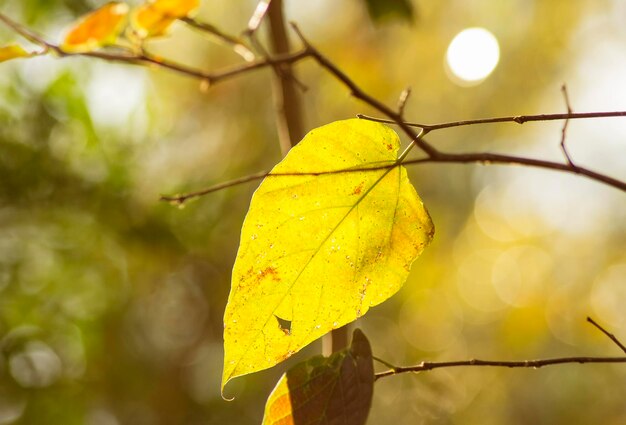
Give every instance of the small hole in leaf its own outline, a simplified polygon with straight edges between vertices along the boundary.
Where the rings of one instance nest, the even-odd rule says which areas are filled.
[[[281,318],[275,315],[276,320],[277,319],[279,327],[285,334],[286,335],[290,335],[291,333],[291,326],[292,322],[288,320],[284,319]]]

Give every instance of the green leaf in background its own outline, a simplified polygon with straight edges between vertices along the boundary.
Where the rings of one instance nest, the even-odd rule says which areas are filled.
[[[351,425],[365,425],[371,405],[373,392],[374,376],[372,354],[369,342],[361,330],[355,329],[351,347],[335,353],[327,358],[320,355],[296,365],[283,374],[267,401],[262,425],[301,425],[305,424],[328,425],[334,424]]]
[[[364,0],[368,10],[369,14],[373,21],[377,23],[393,19],[404,20],[412,23],[414,19],[414,10],[410,0]]]

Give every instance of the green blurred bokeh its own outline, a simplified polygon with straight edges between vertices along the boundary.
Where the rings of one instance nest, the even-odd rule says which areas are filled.
[[[268,168],[280,160],[270,87],[271,69],[257,71],[202,91],[200,82],[161,70],[106,63],[91,59],[43,57],[0,64],[0,424],[260,424],[264,402],[285,365],[234,381],[228,389],[238,397],[229,404],[220,397],[222,317],[241,225],[256,182],[214,193],[179,208],[158,201],[159,194],[191,190]],[[589,314],[626,341],[626,198],[622,192],[573,176],[525,168],[470,165],[421,165],[409,171],[438,228],[434,243],[415,264],[410,278],[400,293],[359,320],[377,356],[396,364],[478,357],[505,360],[575,355],[620,355],[615,345],[584,321]],[[406,85],[414,89],[406,108],[406,119],[429,123],[491,116],[565,111],[560,85],[566,82],[574,111],[626,110],[626,8],[621,0],[414,1],[416,17],[411,26],[402,20],[373,25],[362,2],[354,0],[307,2],[287,1],[287,12],[314,44],[366,90],[392,106]],[[389,377],[377,383],[370,424],[626,424],[626,367],[619,365],[569,365],[539,370],[445,369],[420,375]],[[464,127],[432,134],[430,141],[441,148],[458,151],[490,150],[561,160],[559,145],[562,123]],[[570,122],[567,143],[576,162],[626,180],[626,122],[622,119]],[[447,45],[460,30],[477,25],[489,29],[499,40],[502,58],[494,73],[478,86],[460,87],[449,78],[444,63]],[[310,88],[303,96],[306,127],[311,128],[360,113],[375,114],[309,60],[296,66],[300,79]],[[57,41],[76,16],[104,2],[4,0],[0,10]],[[241,62],[231,50],[178,24],[170,38],[150,43],[150,50],[205,70]],[[223,2],[204,0],[199,18],[235,34],[242,30],[255,7],[255,1]],[[291,363],[321,351],[319,341],[296,356]],[[19,39],[3,28],[0,45]]]

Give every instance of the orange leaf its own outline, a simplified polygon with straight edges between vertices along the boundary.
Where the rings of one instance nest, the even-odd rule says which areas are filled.
[[[316,356],[291,368],[281,378],[266,403],[263,425],[301,425],[306,424],[329,425],[333,424],[356,425],[364,425],[370,410],[373,392],[374,376],[371,347],[367,339],[360,329],[355,329],[351,347],[336,353],[329,357]]]
[[[127,4],[120,2],[110,2],[100,8],[86,15],[70,30],[61,46],[62,49],[71,52],[87,52],[95,50],[105,45],[114,43],[122,29],[129,8]]]
[[[142,5],[134,10],[131,17],[131,25],[136,35],[142,38],[154,37],[164,35],[175,20],[187,17],[199,7],[199,0],[156,0]]]
[[[30,57],[35,55],[24,50],[21,46],[13,44],[14,45],[9,45],[0,47],[0,62],[2,62],[13,59],[18,58]]]
[[[149,4],[145,4],[133,10],[131,17],[131,26],[137,36],[141,38],[155,37],[164,35],[175,20],[175,18],[170,18],[154,8]]]

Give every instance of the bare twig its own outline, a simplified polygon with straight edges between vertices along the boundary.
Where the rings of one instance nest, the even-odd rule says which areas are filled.
[[[607,336],[625,353],[626,353],[626,346],[622,343],[611,333],[606,330],[590,317],[587,317],[587,321],[590,323]]]
[[[154,65],[196,78],[209,85],[258,69],[269,66],[275,67],[279,64],[291,64],[310,57],[348,88],[354,97],[364,102],[388,117],[388,119],[369,117],[361,114],[359,117],[379,122],[397,125],[413,140],[405,152],[405,155],[414,144],[420,147],[427,157],[413,160],[404,160],[402,164],[445,163],[471,163],[521,165],[566,172],[582,175],[593,180],[626,192],[626,182],[576,165],[571,162],[561,163],[530,158],[486,152],[472,153],[448,153],[440,152],[427,142],[423,136],[432,131],[455,127],[484,124],[512,122],[520,124],[530,122],[611,117],[626,117],[626,111],[614,111],[600,112],[547,114],[510,116],[446,122],[438,124],[407,123],[401,118],[402,107],[397,113],[362,90],[344,73],[310,44],[297,27],[292,25],[304,45],[302,50],[292,53],[281,54],[246,64],[211,72],[206,72],[183,66],[143,52],[139,54],[121,54],[105,52],[73,53],[65,52],[58,46],[45,40],[42,36],[22,26],[0,13],[0,20],[27,39],[61,56],[88,56],[110,61],[117,61],[137,65]],[[181,203],[191,198],[246,182],[263,178],[268,173],[258,173],[198,191],[174,197],[168,196],[161,197],[167,201]],[[413,126],[424,130],[419,134],[414,131]]]
[[[570,103],[566,85],[564,83],[561,88],[564,98],[567,110],[568,118],[566,119],[562,128],[560,146],[565,158],[567,162],[571,167],[575,167],[575,166],[569,154],[565,144],[566,138],[566,134],[569,123],[570,118],[569,117],[573,111],[570,105]]]
[[[423,362],[415,366],[401,367],[394,367],[389,370],[378,373],[374,376],[376,380],[386,377],[403,373],[416,373],[440,368],[461,367],[484,367],[531,368],[535,369],[547,366],[562,364],[570,364],[575,363],[580,364],[603,363],[626,363],[626,357],[562,357],[558,358],[554,358],[534,360],[512,361],[499,361],[472,359],[460,361],[440,362]]]
[[[24,37],[36,44],[63,57],[70,56],[81,56],[97,58],[113,62],[121,62],[133,65],[152,65],[167,69],[206,82],[209,86],[221,81],[255,70],[270,66],[275,66],[282,63],[292,63],[297,62],[309,56],[310,52],[304,50],[255,61],[241,65],[229,67],[213,72],[207,72],[172,62],[143,51],[139,53],[114,53],[103,51],[74,53],[65,51],[59,46],[46,40],[36,33],[24,27],[0,13],[0,20]]]
[[[476,119],[469,120],[453,121],[436,124],[429,124],[404,122],[404,124],[411,127],[415,127],[423,129],[429,132],[449,128],[476,125],[483,124],[504,123],[511,122],[521,124],[528,122],[535,122],[574,119],[606,118],[609,117],[626,117],[626,111],[607,111],[605,112],[571,113],[565,113],[530,115],[523,115]],[[361,114],[357,114],[358,119],[359,118],[381,123],[399,125],[396,121],[392,119],[379,118]]]
[[[248,48],[240,38],[227,34],[223,32],[213,25],[198,21],[192,18],[187,17],[180,19],[193,28],[216,37],[219,41],[232,46],[234,52],[240,55],[245,60],[248,62],[254,61],[255,57],[254,53]]]
[[[250,19],[248,23],[248,27],[246,32],[251,35],[257,31],[262,22],[266,15],[272,0],[261,0],[257,5],[253,14]]]
[[[600,183],[613,187],[622,191],[626,191],[626,182],[591,170],[583,167],[577,166],[573,167],[568,164],[517,156],[485,152],[480,152],[476,153],[465,153],[455,154],[441,153],[434,157],[410,160],[403,161],[403,165],[428,163],[455,163],[459,164],[474,163],[479,163],[485,165],[497,164],[504,165],[520,165],[578,174]]]
[[[361,89],[347,75],[309,43],[295,23],[291,23],[292,27],[309,53],[321,67],[325,69],[332,75],[349,89],[352,96],[360,100],[374,108],[391,119],[394,124],[398,125],[417,146],[430,156],[436,155],[438,151],[422,139],[417,137],[417,133],[409,126],[404,121],[401,115]]]
[[[401,117],[405,116],[404,115],[404,111],[406,103],[411,94],[411,87],[406,87],[401,93],[399,98],[397,107],[398,109],[398,115]]]
[[[387,362],[376,358],[375,359],[391,369],[375,374],[375,380],[385,377],[409,372],[414,373],[431,370],[439,368],[458,367],[475,367],[473,366],[484,367],[531,368],[537,369],[542,367],[560,364],[570,364],[575,363],[579,364],[602,363],[626,363],[626,357],[562,357],[534,360],[512,361],[501,361],[472,359],[468,360],[443,362],[422,362],[417,365],[405,367],[394,366]],[[587,321],[594,325],[598,329],[605,334],[614,342],[626,353],[626,347],[614,336],[588,317]]]
[[[174,195],[161,195],[160,200],[172,203],[174,205],[181,205],[191,199],[196,198],[227,188],[253,181],[259,180],[265,177],[269,174],[269,171],[263,171],[258,173],[246,176],[240,178],[217,184],[201,190],[184,194]]]
[[[298,173],[283,173],[271,174],[272,177],[295,176],[313,176],[359,172],[365,172],[391,168],[400,165],[412,165],[441,163],[460,164],[475,163],[487,165],[495,164],[504,165],[519,165],[557,171],[567,172],[582,175],[594,181],[608,185],[622,191],[626,191],[626,182],[593,171],[586,168],[577,166],[573,168],[568,164],[531,158],[485,152],[473,153],[451,154],[440,153],[435,157],[429,157],[405,160],[399,163],[393,163],[385,165],[326,171],[317,171]],[[174,203],[178,205],[183,203],[190,199],[196,198],[210,193],[253,181],[260,180],[268,176],[270,172],[264,171],[225,182],[197,191],[179,195],[161,195],[161,200]]]
[[[280,146],[284,156],[291,147],[298,143],[305,134],[302,118],[302,109],[300,95],[295,82],[294,72],[290,63],[282,63],[275,66],[275,75],[273,81],[273,95],[275,106]],[[269,31],[272,54],[284,54],[290,51],[289,39],[286,31],[283,10],[283,0],[273,0],[269,6],[267,13],[269,21]]]

